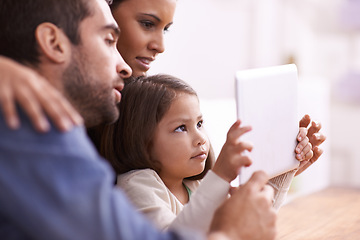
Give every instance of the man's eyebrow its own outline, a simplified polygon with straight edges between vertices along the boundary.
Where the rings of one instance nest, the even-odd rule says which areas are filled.
[[[105,26],[104,25],[103,29],[110,29],[114,32],[116,36],[119,36],[120,34],[120,29],[117,25],[113,24],[110,24]]]

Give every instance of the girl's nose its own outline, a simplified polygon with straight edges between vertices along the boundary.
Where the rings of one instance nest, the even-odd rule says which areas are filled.
[[[198,133],[197,139],[196,137],[195,145],[197,146],[201,145],[200,146],[205,144],[208,138],[206,134],[200,131]]]

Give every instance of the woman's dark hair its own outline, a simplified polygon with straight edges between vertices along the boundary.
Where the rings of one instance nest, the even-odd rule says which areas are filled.
[[[159,172],[161,169],[160,163],[150,158],[149,154],[155,130],[159,122],[167,111],[173,101],[180,92],[197,96],[196,92],[185,82],[173,76],[162,74],[152,76],[133,79],[126,83],[124,90],[122,92],[122,99],[119,105],[120,117],[114,124],[103,126],[97,129],[97,134],[95,142],[100,140],[99,148],[101,155],[108,159],[118,174],[124,173],[132,170],[149,168]],[[205,168],[203,172],[198,175],[185,179],[195,180],[202,179],[207,172],[214,164],[214,154],[211,147],[210,152],[205,164]]]
[[[119,6],[122,2],[127,1],[125,0],[113,0],[110,6],[110,7],[112,11]]]

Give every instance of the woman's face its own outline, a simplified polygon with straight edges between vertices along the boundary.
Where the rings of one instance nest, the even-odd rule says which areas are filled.
[[[151,62],[154,61],[158,53],[161,53],[165,50],[164,45],[164,34],[172,24],[176,5],[176,0],[126,0],[114,9],[112,13],[120,28],[121,32],[118,42],[117,47],[120,53],[128,65],[132,68],[133,76],[141,76],[146,74],[150,67]]]

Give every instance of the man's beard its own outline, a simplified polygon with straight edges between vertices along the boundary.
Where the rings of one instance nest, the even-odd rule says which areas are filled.
[[[112,123],[118,118],[119,112],[113,97],[113,88],[102,83],[107,81],[102,81],[93,77],[94,76],[85,70],[88,69],[91,73],[91,65],[89,65],[85,59],[77,59],[73,57],[71,62],[68,67],[63,73],[64,93],[68,99],[80,113],[84,119],[86,127],[92,127],[104,123]]]

